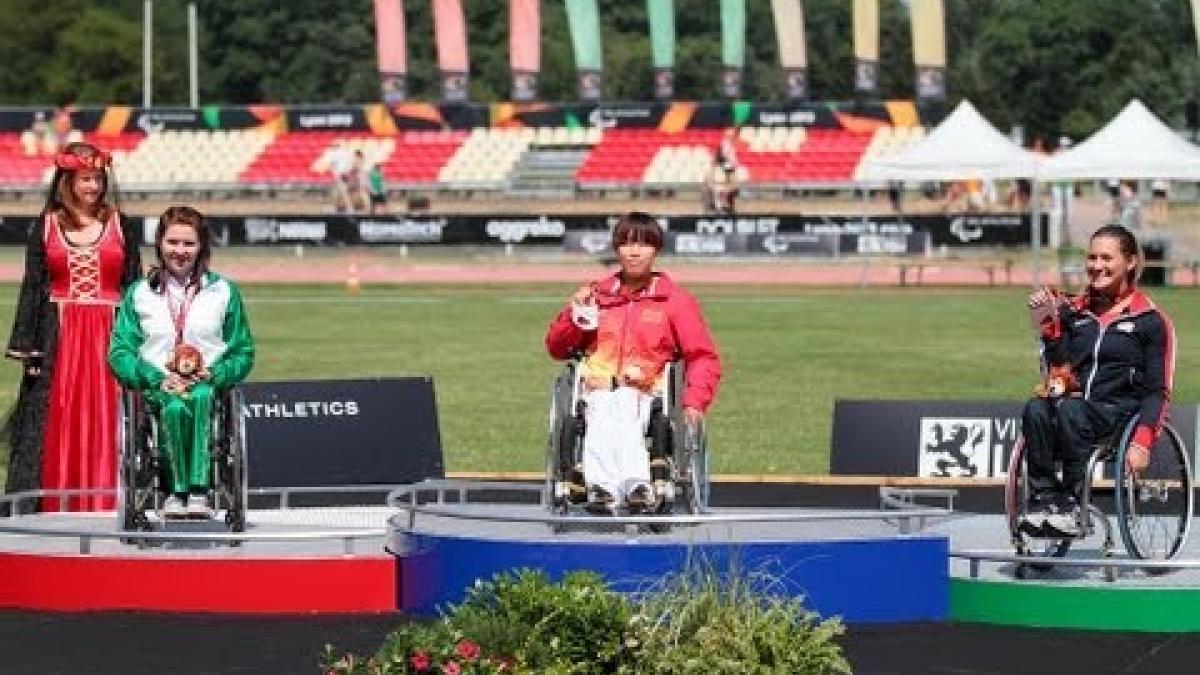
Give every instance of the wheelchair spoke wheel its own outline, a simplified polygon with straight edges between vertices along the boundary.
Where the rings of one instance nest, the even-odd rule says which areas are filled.
[[[1117,483],[1116,508],[1121,536],[1130,557],[1149,560],[1165,560],[1175,557],[1185,544],[1194,508],[1194,497],[1191,468],[1185,445],[1178,433],[1171,425],[1165,425],[1160,440],[1151,451],[1149,467],[1140,475],[1132,474],[1125,467],[1129,437],[1132,433],[1132,424],[1120,447],[1117,459]],[[1146,570],[1151,573],[1168,571],[1164,570]]]
[[[564,371],[556,377],[552,385],[549,416],[545,483],[546,503],[550,509],[565,513],[572,501],[571,496],[566,490],[573,479],[573,474],[580,461],[578,446],[582,431],[580,422],[573,407],[575,382],[575,365],[570,363]]]
[[[1010,455],[1006,478],[1004,495],[1006,519],[1013,545],[1017,554],[1034,558],[1051,558],[1064,557],[1068,552],[1072,544],[1072,538],[1046,538],[1033,536],[1022,528],[1022,522],[1028,511],[1030,491],[1026,466],[1025,446],[1023,436],[1019,436]],[[1028,570],[1047,571],[1053,568],[1053,565],[1032,562],[1019,564],[1016,571],[1017,578],[1023,578]]]

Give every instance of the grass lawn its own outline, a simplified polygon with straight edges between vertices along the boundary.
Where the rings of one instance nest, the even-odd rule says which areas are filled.
[[[726,375],[710,419],[714,473],[827,473],[833,402],[836,398],[951,399],[1024,399],[1036,380],[1035,349],[1023,307],[1024,289],[820,289],[792,287],[695,286],[722,353]],[[466,471],[536,471],[543,468],[548,387],[557,367],[545,354],[541,342],[548,322],[573,287],[567,285],[531,286],[400,286],[368,288],[353,296],[334,286],[251,286],[244,288],[260,355],[252,379],[273,380],[428,374],[434,378],[448,470]],[[1200,365],[1200,292],[1193,289],[1162,289],[1152,294],[1173,315],[1180,338],[1175,401],[1192,403],[1200,399],[1200,381],[1192,376]],[[11,407],[18,374],[14,366],[0,372],[0,405]],[[0,325],[10,325],[16,287],[0,287]]]

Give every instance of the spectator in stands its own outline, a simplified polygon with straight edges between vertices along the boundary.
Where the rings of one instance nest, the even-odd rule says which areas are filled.
[[[739,165],[736,146],[736,141],[738,132],[737,128],[728,128],[723,135],[720,143],[715,153],[715,161],[718,166],[727,171],[736,171]]]
[[[41,111],[36,111],[30,128],[22,133],[20,139],[24,154],[29,157],[35,156],[45,151],[52,154],[57,146],[57,141],[50,136],[53,132],[46,119],[45,113]]]
[[[1090,240],[1086,263],[1088,285],[1080,296],[1070,297],[1045,287],[1032,294],[1028,302],[1032,319],[1042,343],[1045,368],[1068,367],[1072,376],[1064,378],[1065,395],[1033,398],[1026,405],[1022,417],[1031,492],[1030,512],[1022,526],[1032,532],[1048,529],[1069,536],[1075,534],[1074,512],[1093,443],[1114,431],[1131,413],[1140,415],[1127,455],[1130,470],[1143,471],[1166,416],[1173,383],[1175,339],[1172,321],[1137,286],[1144,262],[1136,237],[1125,227],[1110,224],[1095,231]],[[1056,473],[1055,460],[1062,461],[1061,481]]]
[[[344,140],[338,140],[327,156],[329,170],[333,178],[331,196],[336,213],[345,213],[351,210],[350,174],[353,167],[353,158],[349,148]]]
[[[118,388],[104,362],[115,309],[123,289],[140,275],[140,230],[116,210],[109,154],[87,143],[70,143],[54,158],[55,169],[42,215],[29,234],[25,257],[25,268],[6,356],[20,361],[23,373],[16,406],[8,423],[10,454],[7,481],[7,491],[114,488],[118,453],[116,419]],[[100,510],[114,508],[111,494],[72,497],[65,503],[68,509]],[[46,498],[41,505],[48,510],[59,509],[59,498]]]
[[[732,215],[736,213],[736,200],[740,192],[738,177],[736,167],[718,162],[711,167],[705,186],[706,210],[719,214]]]
[[[71,142],[79,135],[74,131],[72,116],[75,111],[75,105],[71,102],[66,102],[56,110],[51,127],[54,141],[52,147],[46,147],[45,151],[49,154],[56,152],[58,147],[64,143]]]
[[[352,164],[346,180],[352,209],[356,212],[364,212],[368,210],[370,201],[368,182],[368,176],[369,168],[363,150],[359,149],[354,152]]]
[[[664,480],[666,467],[651,467],[643,439],[654,392],[666,365],[678,357],[684,361],[685,383],[682,395],[683,415],[689,425],[700,425],[715,396],[721,373],[720,358],[697,301],[664,273],[653,270],[663,243],[663,233],[655,218],[644,213],[632,212],[622,217],[613,230],[612,244],[621,268],[617,273],[580,287],[551,323],[545,341],[551,357],[565,360],[578,353],[585,354],[581,363],[587,407],[581,478],[588,489],[590,511],[610,513],[623,501],[634,513],[652,509],[658,499],[652,480]]]
[[[155,243],[158,265],[126,292],[117,315],[108,356],[111,369],[124,386],[142,392],[160,421],[170,494],[161,507],[164,518],[208,516],[211,512],[208,495],[211,488],[210,423],[214,400],[220,392],[244,380],[254,364],[255,347],[238,286],[209,269],[211,235],[202,215],[190,206],[172,206],[163,213],[156,228]],[[184,367],[184,359],[192,359],[191,367]]]
[[[370,214],[383,213],[387,213],[386,189],[383,172],[379,162],[372,162],[367,173],[367,184],[370,202]]]

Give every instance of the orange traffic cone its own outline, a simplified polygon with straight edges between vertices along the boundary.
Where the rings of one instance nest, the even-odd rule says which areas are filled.
[[[356,294],[361,290],[358,265],[356,261],[351,261],[348,266],[345,284],[347,293]]]

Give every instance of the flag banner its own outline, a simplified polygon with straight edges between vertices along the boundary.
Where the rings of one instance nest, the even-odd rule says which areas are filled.
[[[466,28],[461,0],[433,0],[433,14],[437,59],[442,81],[443,99],[449,102],[458,102],[465,101],[467,97],[467,75],[469,71],[469,61]]]
[[[855,67],[855,90],[860,93],[871,94],[877,91],[878,85],[879,39],[879,0],[853,0],[853,24]]]
[[[388,104],[404,100],[406,94],[405,77],[407,68],[406,57],[406,33],[404,17],[403,0],[374,0],[374,9],[376,29],[376,50],[382,100]]]
[[[727,68],[743,68],[745,64],[746,14],[745,0],[721,0],[722,59],[723,65]]]
[[[805,30],[802,0],[772,0],[772,7],[781,67],[786,70],[801,70],[807,68]]]
[[[668,69],[674,67],[675,55],[675,39],[674,0],[647,0],[647,13],[649,25],[651,45],[652,64],[655,69]]]
[[[529,101],[537,98],[537,75],[540,71],[540,0],[510,0],[509,30],[510,40],[510,65],[512,72],[512,99],[518,101]]]
[[[580,97],[586,100],[597,100],[600,95],[600,74],[603,70],[602,47],[599,20],[599,12],[596,0],[566,0],[567,15],[576,68],[579,73]]]
[[[911,0],[910,9],[917,96],[922,99],[941,99],[945,97],[946,42],[943,0]]]

